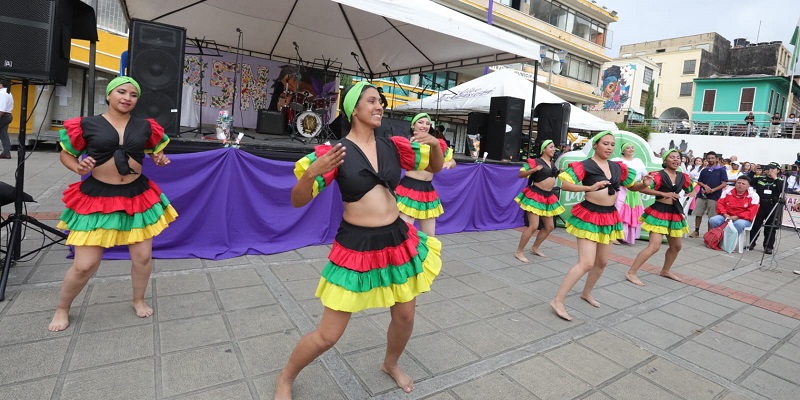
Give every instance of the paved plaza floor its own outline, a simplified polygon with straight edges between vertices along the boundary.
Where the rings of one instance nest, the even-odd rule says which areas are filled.
[[[521,234],[518,230],[459,233],[439,236],[443,244],[443,268],[431,291],[418,297],[415,330],[400,364],[416,381],[416,389],[405,395],[379,368],[384,352],[388,310],[372,310],[355,314],[339,343],[300,374],[295,386],[295,399],[312,399],[797,399],[800,393],[800,276],[791,272],[800,268],[798,234],[782,229],[775,256],[762,259],[761,247],[742,254],[707,250],[700,239],[687,239],[673,269],[688,280],[682,284],[657,276],[666,246],[639,273],[646,286],[640,288],[624,281],[624,273],[644,244],[612,246],[612,258],[593,295],[603,304],[595,309],[579,298],[580,282],[566,302],[574,321],[559,320],[548,305],[568,268],[577,260],[575,239],[558,228],[542,248],[546,258],[529,255],[531,264],[522,264],[512,256]],[[70,264],[65,246],[57,245],[12,268],[6,299],[0,303],[0,399],[271,399],[275,378],[301,335],[314,329],[323,308],[313,295],[330,246],[315,246],[267,256],[247,256],[218,261],[196,259],[156,260],[147,296],[156,313],[150,318],[138,319],[132,311],[128,261],[106,261],[74,303],[69,329],[55,334],[45,329],[55,308],[60,282]],[[62,207],[61,192],[79,177],[62,167],[53,150],[33,154],[27,162],[25,190],[39,202],[29,204],[28,213],[53,226]],[[16,157],[0,161],[0,180],[12,184]],[[41,235],[29,229],[22,247],[32,248],[42,241]]]

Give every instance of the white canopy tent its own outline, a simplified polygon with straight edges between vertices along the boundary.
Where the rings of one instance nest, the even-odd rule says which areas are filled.
[[[307,63],[321,58],[340,62],[342,72],[374,78],[460,68],[515,63],[538,58],[539,44],[482,22],[429,0],[142,0],[119,0],[128,19],[134,18],[185,27],[189,38],[203,38],[216,41],[219,45],[236,48],[238,44],[237,27],[244,33],[241,48],[249,55],[288,62],[300,57]],[[352,53],[356,54],[364,70],[360,72],[358,63]]]
[[[444,115],[466,115],[472,112],[489,112],[491,97],[507,96],[525,99],[525,122],[530,118],[533,83],[529,80],[507,69],[499,70],[464,83],[425,98],[396,107],[396,111],[437,113]],[[614,123],[606,121],[572,105],[570,115],[569,128],[591,131],[599,131],[617,129]],[[564,100],[541,87],[537,87],[535,104],[546,103],[564,103]]]

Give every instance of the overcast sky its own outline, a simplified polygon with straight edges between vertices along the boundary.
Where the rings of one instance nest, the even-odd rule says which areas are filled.
[[[800,16],[800,0],[628,0],[597,0],[597,4],[618,12],[619,21],[611,24],[609,28],[613,33],[613,43],[607,54],[613,57],[618,56],[620,45],[712,32],[716,32],[732,42],[737,38],[745,38],[751,42],[760,42],[783,41],[785,46],[792,50],[788,43]],[[759,34],[759,21],[761,25]]]

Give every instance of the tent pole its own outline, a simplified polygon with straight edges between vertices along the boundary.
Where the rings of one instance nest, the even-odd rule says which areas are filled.
[[[527,157],[530,158],[533,150],[534,149],[533,142],[532,128],[534,115],[536,93],[538,80],[539,62],[538,60],[534,60],[535,71],[534,72],[532,93],[530,114],[529,121],[528,146]],[[538,127],[537,129],[537,138],[538,136]]]

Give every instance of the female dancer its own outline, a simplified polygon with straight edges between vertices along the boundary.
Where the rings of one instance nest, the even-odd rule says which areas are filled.
[[[70,170],[80,175],[91,174],[84,181],[71,184],[64,193],[63,200],[67,208],[62,214],[57,228],[70,231],[66,243],[74,246],[74,260],[63,281],[56,311],[48,329],[52,331],[62,331],[69,326],[69,312],[72,302],[98,268],[105,248],[121,245],[128,245],[132,262],[131,275],[133,290],[133,307],[138,317],[148,317],[154,312],[143,300],[152,270],[152,240],[176,218],[177,214],[157,185],[141,174],[144,156],[147,152],[156,165],[161,166],[171,163],[163,151],[169,141],[161,126],[151,119],[146,120],[133,117],[129,114],[136,105],[140,91],[138,83],[130,77],[116,77],[106,87],[108,111],[102,115],[68,120],[60,132],[61,162]],[[89,155],[79,161],[79,156],[85,153]]]
[[[619,191],[615,205],[620,215],[624,236],[623,241],[629,244],[635,244],[636,239],[640,237],[641,229],[639,218],[642,214],[644,209],[640,193],[621,187]],[[635,180],[637,181],[647,174],[646,168],[643,162],[638,158],[634,158],[635,154],[635,149],[632,142],[623,142],[621,147],[622,157],[611,160],[621,162],[626,165],[628,169],[635,173]],[[615,244],[619,244],[619,241],[614,241]]]
[[[363,80],[347,90],[343,97],[342,111],[353,125],[347,136],[336,146],[317,146],[314,152],[296,162],[295,173],[298,180],[292,191],[291,200],[294,207],[303,207],[334,179],[338,182],[344,204],[343,218],[316,292],[325,309],[318,327],[300,340],[277,379],[275,399],[290,399],[293,382],[302,369],[336,343],[343,333],[353,313],[370,308],[389,307],[392,319],[388,329],[386,354],[381,368],[407,393],[414,388],[413,380],[396,364],[413,330],[416,295],[430,290],[430,285],[441,269],[440,242],[401,220],[393,192],[400,179],[400,169],[425,170],[435,173],[442,169],[443,158],[440,142],[430,135],[419,131],[410,141],[403,137],[375,138],[374,129],[380,126],[383,112],[378,91]]]
[[[592,140],[594,155],[583,161],[570,163],[568,168],[560,173],[559,177],[562,181],[562,190],[577,192],[585,192],[585,200],[573,206],[572,213],[566,224],[566,231],[577,237],[578,263],[568,271],[555,297],[550,304],[559,317],[569,321],[571,318],[565,309],[564,302],[570,290],[588,271],[589,274],[580,297],[596,308],[601,305],[591,296],[591,292],[607,264],[610,251],[609,242],[623,237],[622,228],[619,214],[614,206],[619,188],[623,186],[636,191],[650,184],[653,179],[646,175],[643,182],[635,182],[636,173],[621,162],[609,162],[615,146],[615,138],[609,130],[596,135]]]
[[[669,247],[666,252],[665,259],[660,275],[680,282],[682,280],[669,271],[681,249],[682,243],[682,236],[689,233],[688,225],[679,200],[681,190],[693,197],[695,193],[696,181],[686,173],[677,171],[680,165],[680,152],[676,149],[672,149],[663,154],[663,170],[650,173],[654,183],[648,188],[644,188],[641,192],[656,196],[656,201],[646,209],[641,219],[643,229],[649,232],[649,245],[638,254],[626,275],[627,280],[639,286],[645,286],[637,276],[638,269],[651,257],[658,252],[665,234]]]
[[[415,219],[419,220],[420,230],[430,236],[435,236],[436,218],[444,212],[438,195],[432,183],[433,173],[424,170],[416,171],[407,171],[399,184],[395,193],[401,218],[410,224],[414,223]],[[430,134],[431,118],[427,113],[419,113],[411,120],[411,127],[413,135],[422,134]],[[445,145],[443,138],[436,138],[441,141],[440,145],[445,149],[443,168],[449,169],[454,168],[456,163],[452,158],[452,150]]]
[[[533,234],[538,228],[540,217],[544,224],[543,229],[539,230],[534,243],[530,251],[534,254],[545,257],[539,248],[554,228],[554,216],[559,215],[565,210],[558,198],[553,191],[559,171],[556,167],[553,158],[556,149],[552,140],[545,140],[540,147],[541,158],[529,159],[520,170],[519,178],[529,178],[528,185],[521,193],[516,196],[515,200],[526,213],[530,225],[523,231],[515,257],[523,262],[529,262],[524,253],[524,249]]]

